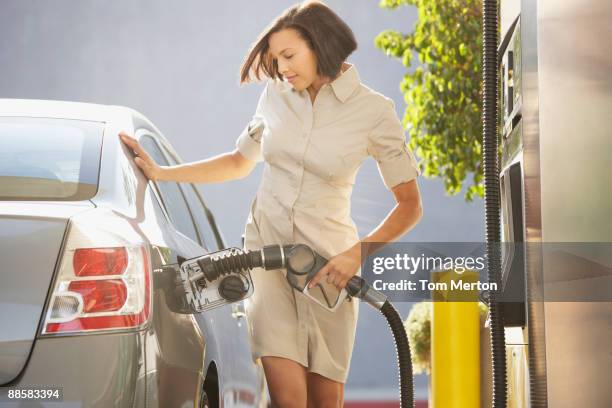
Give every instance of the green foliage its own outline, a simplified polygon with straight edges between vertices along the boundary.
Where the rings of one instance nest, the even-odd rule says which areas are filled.
[[[406,34],[393,30],[384,30],[375,39],[375,45],[389,56],[397,59],[409,69],[399,85],[407,105],[402,120],[410,136],[409,146],[422,160],[421,166],[425,177],[442,177],[447,194],[454,195],[460,192],[468,172],[473,173],[472,181],[465,194],[465,200],[472,201],[475,196],[483,197],[484,189],[481,156],[482,125],[481,120],[481,78],[480,74],[482,35],[481,0],[381,0],[380,7],[392,9],[405,5],[412,5],[417,8],[419,16],[413,32]]]

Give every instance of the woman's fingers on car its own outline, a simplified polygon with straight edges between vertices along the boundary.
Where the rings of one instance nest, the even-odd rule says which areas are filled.
[[[136,163],[149,179],[155,179],[154,168],[155,170],[155,164],[151,162],[148,156],[139,156],[134,159]]]
[[[136,139],[124,132],[120,132],[119,135],[121,140],[129,147],[139,156],[143,156],[143,153],[146,154]]]
[[[136,156],[134,160],[137,165],[145,174],[149,179],[153,178],[153,172],[151,171],[154,165],[154,164],[150,157],[146,152],[140,145],[136,139],[126,133],[122,131],[119,134],[120,139],[134,152]]]
[[[120,133],[119,131],[119,136],[122,141],[131,146],[134,141],[135,143],[135,139],[131,136],[126,133],[127,132],[122,131]]]

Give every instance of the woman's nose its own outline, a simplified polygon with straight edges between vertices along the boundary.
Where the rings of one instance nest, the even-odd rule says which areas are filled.
[[[279,61],[278,66],[279,71],[284,77],[289,72],[288,65],[288,64],[280,62]]]

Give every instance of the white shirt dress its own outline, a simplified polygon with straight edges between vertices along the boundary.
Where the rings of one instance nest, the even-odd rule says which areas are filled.
[[[259,249],[265,245],[303,243],[329,259],[359,242],[357,228],[350,215],[351,195],[357,172],[365,158],[372,156],[376,161],[385,186],[389,189],[401,183],[415,179],[421,173],[408,146],[392,100],[362,84],[355,66],[351,64],[336,80],[322,86],[313,104],[307,91],[297,91],[287,82],[269,79],[260,97],[254,117],[263,120],[265,128],[260,140],[250,137],[247,127],[236,140],[236,146],[242,155],[255,162],[264,162],[263,175],[256,196],[252,201],[245,229],[244,249]],[[330,312],[290,286],[285,277],[286,271],[257,269],[251,272],[255,290],[246,303],[254,359],[264,356],[284,357],[300,363],[310,371],[339,382],[346,383],[354,341],[358,312],[357,300],[346,301],[334,312]]]

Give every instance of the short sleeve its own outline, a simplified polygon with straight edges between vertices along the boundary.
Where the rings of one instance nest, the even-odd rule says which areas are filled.
[[[268,81],[260,96],[254,116],[244,129],[235,142],[235,146],[242,155],[253,162],[260,162],[264,160],[261,152],[261,137],[263,130],[263,126],[256,126],[264,124],[264,111],[268,96],[270,82]]]
[[[376,160],[379,172],[387,189],[390,190],[398,184],[412,180],[421,174],[415,158],[412,152],[407,146],[402,126],[395,110],[395,104],[391,99],[385,98],[383,110],[375,124],[368,138],[368,153]]]

